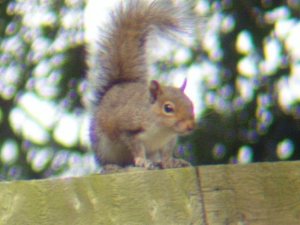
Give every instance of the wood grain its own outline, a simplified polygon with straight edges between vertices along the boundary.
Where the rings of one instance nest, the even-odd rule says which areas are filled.
[[[282,162],[280,163],[266,163],[243,165],[227,165],[192,167],[188,168],[150,171],[135,171],[103,175],[91,175],[86,177],[7,182],[0,182],[0,225],[108,225],[112,224],[131,225],[216,225],[300,225],[300,162]]]
[[[243,165],[235,166],[237,165],[199,167],[200,182],[203,200],[203,206],[206,213],[206,224],[221,225],[229,225],[233,224],[246,225],[250,224],[261,225],[300,225],[300,162],[285,162],[283,163],[267,163]]]
[[[198,194],[199,192],[197,179],[194,168],[187,168],[183,169],[158,171],[143,171],[104,175],[93,175],[81,178],[59,179],[53,179],[38,181],[23,181],[7,183],[0,183],[0,225],[8,225],[12,224],[21,225],[95,225],[101,224],[105,225],[114,224],[126,225],[161,224],[201,224],[201,206]]]

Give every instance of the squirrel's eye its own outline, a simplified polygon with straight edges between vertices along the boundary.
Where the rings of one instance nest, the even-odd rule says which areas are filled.
[[[169,102],[168,102],[163,105],[163,109],[164,113],[169,114],[173,114],[175,112],[175,108],[173,103]]]

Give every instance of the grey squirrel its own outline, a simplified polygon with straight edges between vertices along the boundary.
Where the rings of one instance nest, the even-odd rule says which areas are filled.
[[[96,61],[97,68],[89,72],[88,76],[90,84],[95,90],[96,99],[94,104],[93,119],[91,125],[90,135],[93,148],[102,166],[113,164],[121,167],[131,165],[147,168],[168,168],[186,166],[190,164],[185,161],[173,157],[177,136],[191,133],[195,127],[195,121],[192,102],[184,93],[185,83],[179,88],[162,85],[157,80],[148,81],[147,50],[147,41],[154,35],[172,37],[181,32],[185,31],[186,23],[189,19],[180,7],[176,7],[171,1],[165,0],[157,1],[135,0],[128,0],[121,3],[117,9],[111,13],[110,22],[101,32],[97,50]]]

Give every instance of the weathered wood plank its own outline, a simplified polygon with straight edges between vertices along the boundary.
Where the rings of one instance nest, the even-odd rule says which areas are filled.
[[[5,182],[0,183],[0,225],[94,225],[105,224],[103,225],[116,224],[124,225],[161,224],[203,224],[201,220],[201,201],[199,201],[199,188],[195,168],[178,169],[159,171],[143,171],[124,173],[105,175],[93,175],[79,178],[59,179],[54,179],[31,181]]]
[[[253,225],[300,225],[300,162],[284,162],[282,163],[268,163],[241,165],[204,166],[196,168],[189,168],[155,171],[140,171],[103,175],[94,175],[77,178],[8,182],[0,182],[0,225],[64,225],[68,224],[77,225],[115,224],[130,225],[150,224],[207,225]]]
[[[204,209],[206,213],[205,224],[220,225],[231,225],[235,224],[244,225],[252,224],[259,225],[300,225],[300,162],[282,162],[280,163],[267,163],[243,165],[212,166],[202,167],[198,168],[200,178],[201,194],[204,205]]]

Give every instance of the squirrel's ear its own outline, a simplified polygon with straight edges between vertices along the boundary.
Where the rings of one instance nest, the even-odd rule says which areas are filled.
[[[180,88],[181,92],[184,92],[185,89],[187,84],[187,78],[185,78],[181,87]]]
[[[150,91],[151,99],[151,103],[153,103],[157,100],[157,96],[162,93],[162,92],[159,82],[155,80],[152,80],[150,84]]]

